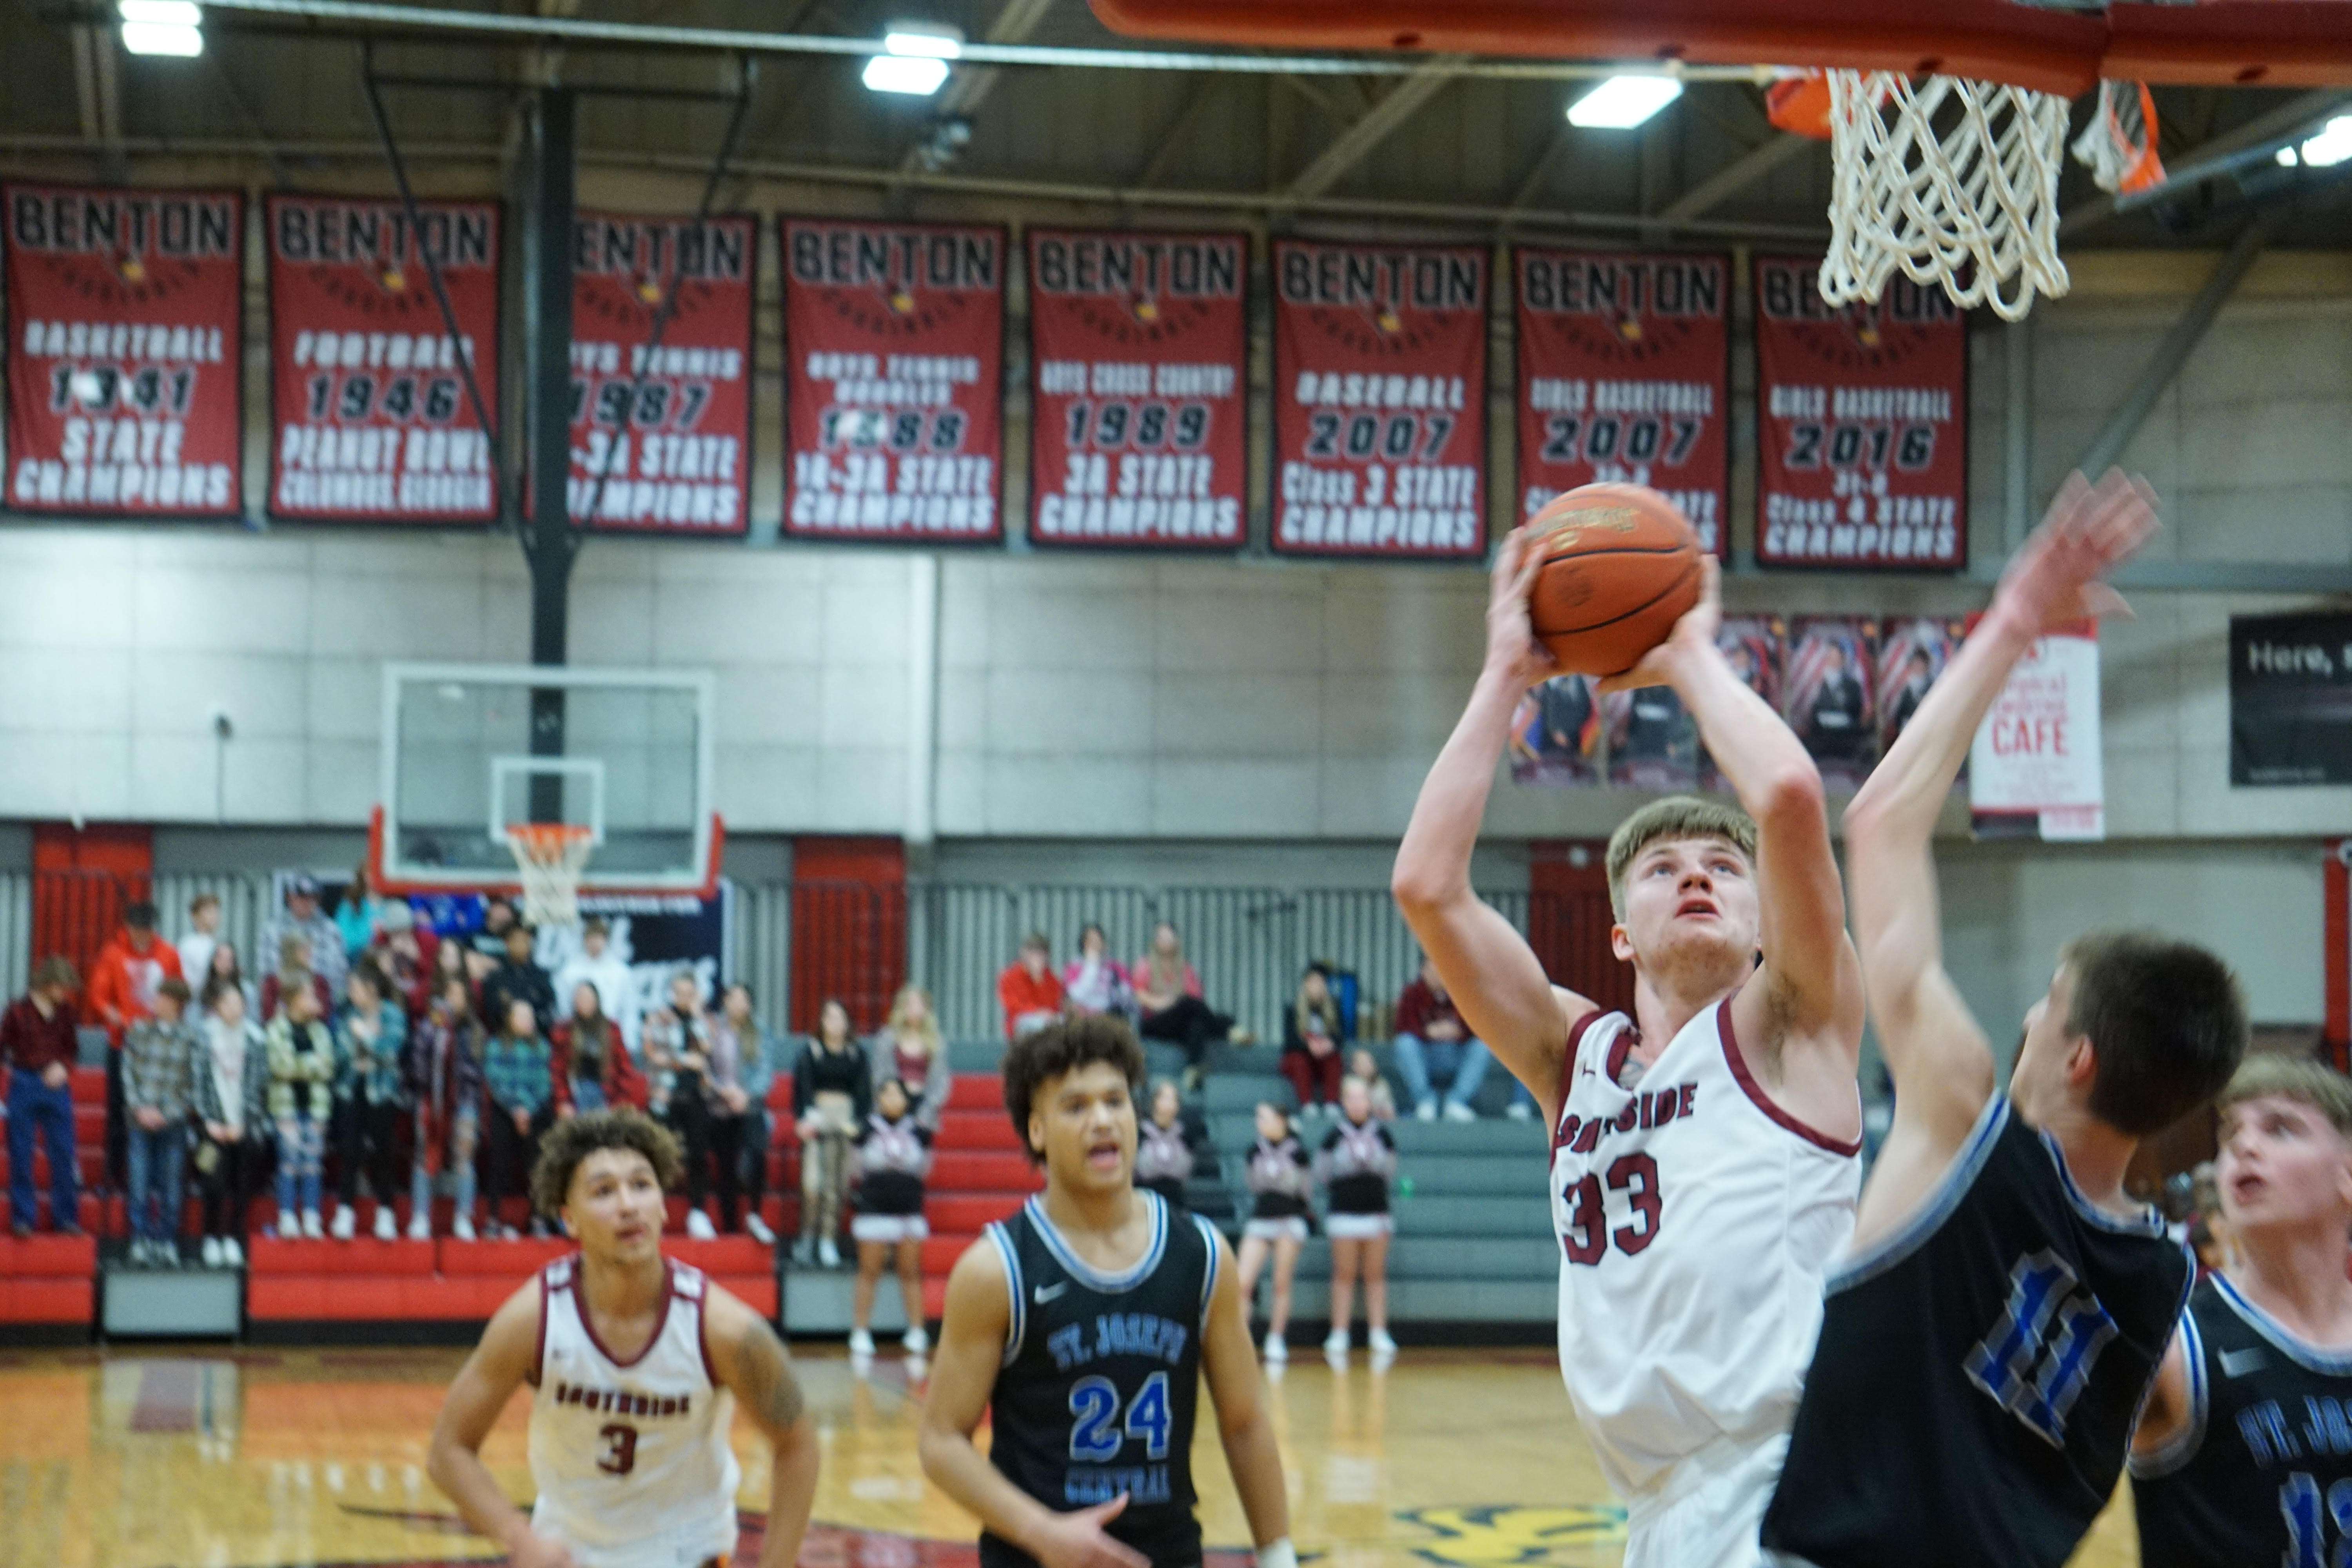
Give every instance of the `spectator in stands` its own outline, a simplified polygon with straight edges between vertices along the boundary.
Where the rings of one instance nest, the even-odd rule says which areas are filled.
[[[1269,1327],[1264,1344],[1264,1357],[1270,1363],[1286,1362],[1287,1328],[1297,1260],[1308,1234],[1309,1198],[1313,1175],[1311,1159],[1293,1131],[1287,1113],[1271,1101],[1260,1101],[1255,1109],[1257,1138],[1249,1160],[1246,1180],[1254,1202],[1237,1259],[1245,1309],[1254,1303],[1256,1283],[1271,1252],[1274,1268]]]
[[[1245,1045],[1253,1037],[1230,1018],[1209,1008],[1203,1001],[1200,977],[1186,958],[1179,934],[1173,925],[1164,921],[1155,926],[1150,949],[1135,963],[1129,976],[1139,1011],[1138,1032],[1143,1037],[1180,1045],[1186,1051],[1191,1073],[1197,1074],[1206,1046],[1220,1039]]]
[[[1002,972],[997,980],[997,993],[1003,1013],[1006,1040],[1017,1039],[1060,1018],[1064,1008],[1066,988],[1051,968],[1050,943],[1043,932],[1032,932],[1022,940],[1016,962]]]
[[[216,979],[208,982],[201,1000],[205,1013],[202,1046],[193,1070],[193,1103],[199,1137],[190,1159],[202,1214],[202,1262],[207,1267],[241,1267],[249,1204],[268,1159],[268,1098],[272,1079],[266,1037],[249,1015],[249,999],[243,985]]]
[[[478,1239],[474,1223],[477,1159],[483,1093],[483,1033],[475,1015],[471,984],[462,971],[462,952],[454,942],[446,950],[460,956],[459,973],[443,977],[440,990],[409,1032],[403,1073],[414,1116],[410,1239],[429,1239],[433,1186],[445,1161],[453,1177],[454,1214],[451,1235],[467,1243]]]
[[[694,1104],[682,1081],[673,1098],[675,1119],[686,1125],[690,1111],[698,1124],[697,1135],[688,1137],[686,1184],[688,1233],[698,1239],[710,1239],[716,1233],[705,1207],[713,1167],[716,1173],[720,1230],[730,1235],[740,1229],[744,1131],[750,1120],[751,1098],[743,1079],[744,1032],[730,1026],[723,1016],[703,1018],[703,1057],[699,1106]],[[751,1026],[750,1041],[756,1050],[756,1026]],[[694,1152],[698,1142],[708,1159]],[[690,973],[676,977],[691,981]]]
[[[1345,1067],[1339,1010],[1330,986],[1328,971],[1318,963],[1306,969],[1291,1008],[1286,1016],[1279,1069],[1291,1085],[1305,1113],[1335,1110]]]
[[[313,943],[309,934],[289,930],[278,939],[277,970],[262,978],[259,994],[261,1020],[265,1027],[277,1018],[289,990],[299,989],[311,993],[315,1016],[324,1017],[333,1010],[333,995],[326,979],[312,963]]]
[[[373,892],[365,865],[355,868],[339,900],[333,918],[341,937],[342,948],[348,961],[354,963],[377,941],[387,903]]]
[[[485,1018],[495,1022],[504,1017],[514,1001],[530,1003],[537,1018],[553,1020],[559,1014],[550,974],[534,960],[534,936],[528,925],[509,924],[503,934],[504,950],[499,961],[483,979],[480,989],[480,1003]]]
[[[1317,1177],[1328,1196],[1325,1226],[1331,1251],[1330,1331],[1324,1346],[1327,1356],[1344,1358],[1348,1352],[1356,1279],[1361,1277],[1369,1332],[1367,1345],[1376,1359],[1393,1355],[1397,1347],[1388,1332],[1386,1258],[1391,1227],[1389,1186],[1396,1170],[1396,1149],[1387,1128],[1375,1117],[1366,1080],[1351,1075],[1343,1084],[1339,1119],[1327,1134],[1315,1162]]]
[[[335,921],[320,910],[318,882],[306,874],[297,874],[289,880],[283,912],[268,923],[262,935],[260,952],[265,954],[282,953],[285,935],[297,931],[308,940],[310,957],[306,966],[321,977],[331,999],[340,987],[347,966],[341,933]]]
[[[1349,1054],[1346,1080],[1341,1085],[1344,1093],[1347,1081],[1360,1081],[1364,1085],[1373,1118],[1384,1121],[1393,1120],[1397,1113],[1397,1107],[1390,1086],[1370,1049],[1358,1047]]]
[[[883,1082],[894,1079],[907,1085],[915,1100],[914,1112],[920,1123],[936,1133],[952,1089],[952,1069],[926,991],[912,984],[902,985],[894,998],[890,1014],[882,1032],[876,1037],[872,1053],[872,1088],[877,1090]]]
[[[246,976],[241,966],[241,955],[236,945],[225,938],[214,942],[205,969],[195,972],[191,983],[201,1006],[209,1013],[209,1005],[201,999],[217,984],[234,985],[245,998],[247,1018],[259,1027],[258,991],[254,983]]]
[[[323,1142],[332,1113],[337,1059],[331,1031],[320,1017],[312,988],[306,983],[287,987],[280,1012],[265,1029],[271,1081],[267,1107],[277,1131],[277,1237],[322,1239],[325,1234],[320,1209]]]
[[[1491,1058],[1486,1046],[1470,1035],[1433,964],[1424,957],[1418,976],[1402,989],[1396,1005],[1393,1048],[1396,1064],[1419,1121],[1434,1121],[1440,1113],[1439,1087],[1444,1089],[1443,1113],[1448,1121],[1468,1121],[1476,1120],[1473,1103],[1483,1084]]]
[[[1184,1185],[1192,1174],[1196,1161],[1183,1121],[1181,1092],[1174,1080],[1163,1078],[1152,1085],[1148,1118],[1140,1124],[1133,1174],[1136,1186],[1157,1193],[1177,1212],[1188,1209]]]
[[[796,1262],[833,1268],[841,1266],[837,1242],[845,1192],[850,1142],[870,1112],[873,1078],[866,1056],[857,1048],[846,1006],[836,999],[827,999],[821,1007],[817,1032],[799,1052],[793,1068],[796,1132],[800,1141],[803,1191],[802,1227],[795,1251]]]
[[[1107,936],[1101,925],[1090,922],[1081,929],[1078,957],[1064,967],[1062,977],[1067,1008],[1076,1014],[1118,1015],[1133,1023],[1139,1015],[1135,994],[1128,972],[1110,956]]]
[[[7,1117],[12,1234],[20,1240],[32,1234],[36,1218],[35,1139],[39,1133],[50,1165],[51,1224],[59,1235],[79,1236],[77,1142],[70,1084],[72,1068],[78,1058],[78,1016],[72,998],[80,983],[72,963],[61,956],[51,956],[36,966],[28,991],[0,1015],[0,1062],[8,1069]]]
[[[152,1016],[133,1024],[126,1038],[123,1064],[127,1110],[128,1215],[131,1236],[129,1258],[133,1267],[177,1267],[181,1261],[178,1241],[183,1215],[183,1181],[192,1097],[192,1073],[203,1047],[197,1026],[187,1017],[190,993],[184,980],[172,976],[158,985]]]
[[[390,994],[412,1016],[423,1014],[431,1004],[434,966],[441,945],[436,933],[417,921],[413,907],[404,900],[387,900],[380,916],[376,939],[364,953],[363,960],[373,964],[383,975]]]
[[[480,1017],[480,984],[473,970],[471,949],[463,941],[454,939],[439,942],[429,970],[431,997],[436,1001],[446,998],[447,985],[453,981],[464,984],[467,988],[469,1007],[477,1017]]]
[[[553,1121],[553,1089],[551,1051],[539,1032],[536,1014],[529,1002],[519,998],[508,1003],[499,1034],[489,1040],[484,1050],[483,1075],[489,1106],[488,1116],[489,1223],[493,1235],[510,1237],[518,1233],[499,1219],[503,1199],[530,1196],[530,1173],[537,1159],[540,1139]],[[529,1221],[530,1234],[538,1238],[551,1234],[547,1218],[533,1209]]]
[[[922,1245],[929,1234],[924,1214],[925,1181],[930,1168],[933,1131],[919,1124],[904,1083],[895,1079],[886,1081],[877,1093],[873,1109],[857,1131],[857,1213],[851,1225],[858,1257],[849,1349],[853,1357],[870,1357],[876,1350],[869,1326],[877,1279],[886,1264],[897,1270],[907,1328],[901,1344],[909,1358],[920,1358],[928,1349],[921,1269]]]
[[[356,1203],[362,1177],[375,1204],[373,1236],[383,1242],[397,1238],[394,1203],[398,1185],[395,1165],[404,1087],[401,1071],[408,1021],[400,1004],[390,995],[386,981],[372,963],[362,962],[351,969],[346,980],[346,1000],[334,1023],[339,1058],[334,1143],[339,1154],[339,1210],[331,1233],[337,1240],[351,1240],[356,1226]]]
[[[192,987],[201,989],[209,972],[213,953],[218,943],[223,914],[221,900],[211,892],[200,892],[191,900],[188,910],[191,928],[175,943],[183,976]]]
[[[610,948],[610,924],[602,917],[592,917],[582,926],[580,948],[562,962],[554,977],[554,992],[559,1000],[572,997],[579,984],[591,984],[596,988],[603,1016],[618,1023],[627,1042],[635,1046],[639,1037],[635,989],[628,964]]]
[[[650,1112],[668,1123],[680,1139],[688,1170],[695,1170],[708,1156],[707,1098],[702,1089],[709,1070],[709,1017],[705,1009],[700,978],[691,967],[682,967],[670,976],[667,1003],[646,1020],[643,1040],[650,1084]]]
[[[478,984],[508,956],[508,932],[520,922],[516,907],[510,900],[501,895],[493,895],[487,900],[483,925],[467,939],[469,973]]]
[[[626,1106],[642,1110],[647,1104],[648,1085],[635,1065],[617,1024],[604,1011],[602,994],[593,983],[583,979],[572,988],[572,1012],[550,1032],[556,1110],[559,1120],[583,1111]]]
[[[111,1047],[107,1059],[106,1167],[110,1183],[119,1190],[126,1182],[127,1119],[121,1054],[129,1027],[152,1016],[158,987],[165,978],[183,978],[177,951],[156,935],[157,913],[154,904],[140,900],[125,906],[122,929],[100,952],[89,978],[85,1000],[95,1020],[106,1028]]]
[[[730,1098],[729,1114],[740,1120],[738,1166],[745,1202],[744,1228],[761,1244],[772,1247],[775,1237],[761,1213],[767,1191],[767,1157],[772,1140],[772,1124],[766,1102],[775,1074],[772,1042],[756,1018],[753,993],[748,984],[737,981],[723,991],[719,1015],[712,1028],[714,1067],[722,1059],[732,1061],[740,1100]]]

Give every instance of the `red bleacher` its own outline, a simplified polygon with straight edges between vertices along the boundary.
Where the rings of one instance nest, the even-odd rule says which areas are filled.
[[[1043,1188],[1042,1173],[1031,1163],[1003,1108],[1002,1077],[992,1073],[957,1073],[936,1142],[925,1215],[932,1236],[923,1248],[926,1312],[936,1319],[943,1310],[947,1275],[956,1260],[987,1224],[1015,1213],[1029,1194]]]
[[[478,1321],[486,1319],[539,1268],[572,1249],[562,1239],[479,1241],[276,1240],[258,1237],[248,1247],[247,1312],[254,1321]],[[666,1235],[663,1252],[703,1270],[764,1316],[774,1316],[777,1291],[770,1249],[747,1237],[728,1237],[707,1242]]]
[[[20,1242],[0,1232],[0,1324],[85,1326],[93,1321],[97,1265],[95,1237],[103,1218],[103,1205],[93,1194],[104,1178],[105,1074],[103,1068],[77,1067],[72,1072],[70,1089],[75,1107],[76,1163],[80,1185],[76,1221],[86,1234],[78,1237],[56,1237],[48,1194],[50,1173],[47,1154],[37,1141],[33,1161],[37,1235]],[[0,1191],[5,1189],[12,1176],[5,1140],[0,1138]]]

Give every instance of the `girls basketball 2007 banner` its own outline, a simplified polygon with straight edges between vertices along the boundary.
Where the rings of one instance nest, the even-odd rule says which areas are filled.
[[[398,202],[272,195],[263,208],[271,331],[270,479],[267,510],[275,519],[310,521],[488,523],[500,512],[493,450],[464,383],[467,358],[495,419],[499,389],[500,210],[496,204],[420,203],[415,228]],[[460,334],[452,340],[432,289],[425,258],[438,267]]]
[[[64,517],[99,512],[132,517],[234,518],[242,512],[241,331],[245,206],[236,192],[143,191],[12,184],[0,187],[5,208],[6,392],[5,503],[20,512]]]
[[[1006,233],[1001,228],[787,219],[782,222],[788,421],[784,531],[801,537],[929,543],[995,542],[1000,539],[1001,404]]]
[[[1727,552],[1727,459],[1728,306],[1732,272],[1727,258],[1700,255],[1651,255],[1522,248],[1514,252],[1517,370],[1517,446],[1523,518],[1530,518],[1560,492],[1595,481],[1643,484],[1664,492],[1694,525],[1702,549],[1721,555]]]
[[[1758,558],[1760,563],[1865,569],[1958,570],[1967,564],[1967,342],[1964,318],[1940,288],[1894,277],[1877,303],[1832,309],[1820,298],[1818,258],[1758,257],[1754,263],[1758,418]]]
[[[572,450],[567,503],[569,512],[599,531],[740,536],[748,526],[753,311],[758,246],[755,218],[722,216],[704,222],[585,212],[575,216],[573,264]],[[646,360],[654,319],[674,295],[660,349]]]
[[[1485,552],[1488,255],[1480,248],[1282,242],[1275,245],[1273,549],[1284,553],[1473,560]]]
[[[1031,541],[1036,544],[1234,549],[1244,542],[1246,472],[1244,290],[1249,250],[1245,235],[1134,234],[1032,229],[1027,235],[1032,345]]]

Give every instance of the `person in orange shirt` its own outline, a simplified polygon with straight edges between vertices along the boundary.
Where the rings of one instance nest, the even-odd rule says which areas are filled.
[[[1050,944],[1043,932],[1032,932],[1021,942],[1018,960],[999,974],[996,989],[1003,1013],[1006,1039],[1016,1039],[1060,1018],[1066,995],[1063,984],[1050,967]]]
[[[100,952],[89,976],[85,995],[89,1015],[108,1031],[110,1047],[108,1058],[107,1168],[110,1183],[119,1190],[125,1185],[127,1160],[127,1127],[121,1051],[129,1027],[152,1016],[159,987],[167,979],[184,979],[177,950],[157,937],[157,910],[153,903],[141,900],[124,909],[123,928]]]

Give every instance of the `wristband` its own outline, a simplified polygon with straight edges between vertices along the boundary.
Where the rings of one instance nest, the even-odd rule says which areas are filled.
[[[1256,1568],[1297,1568],[1297,1557],[1290,1538],[1286,1537],[1273,1542],[1258,1547],[1255,1553]]]

